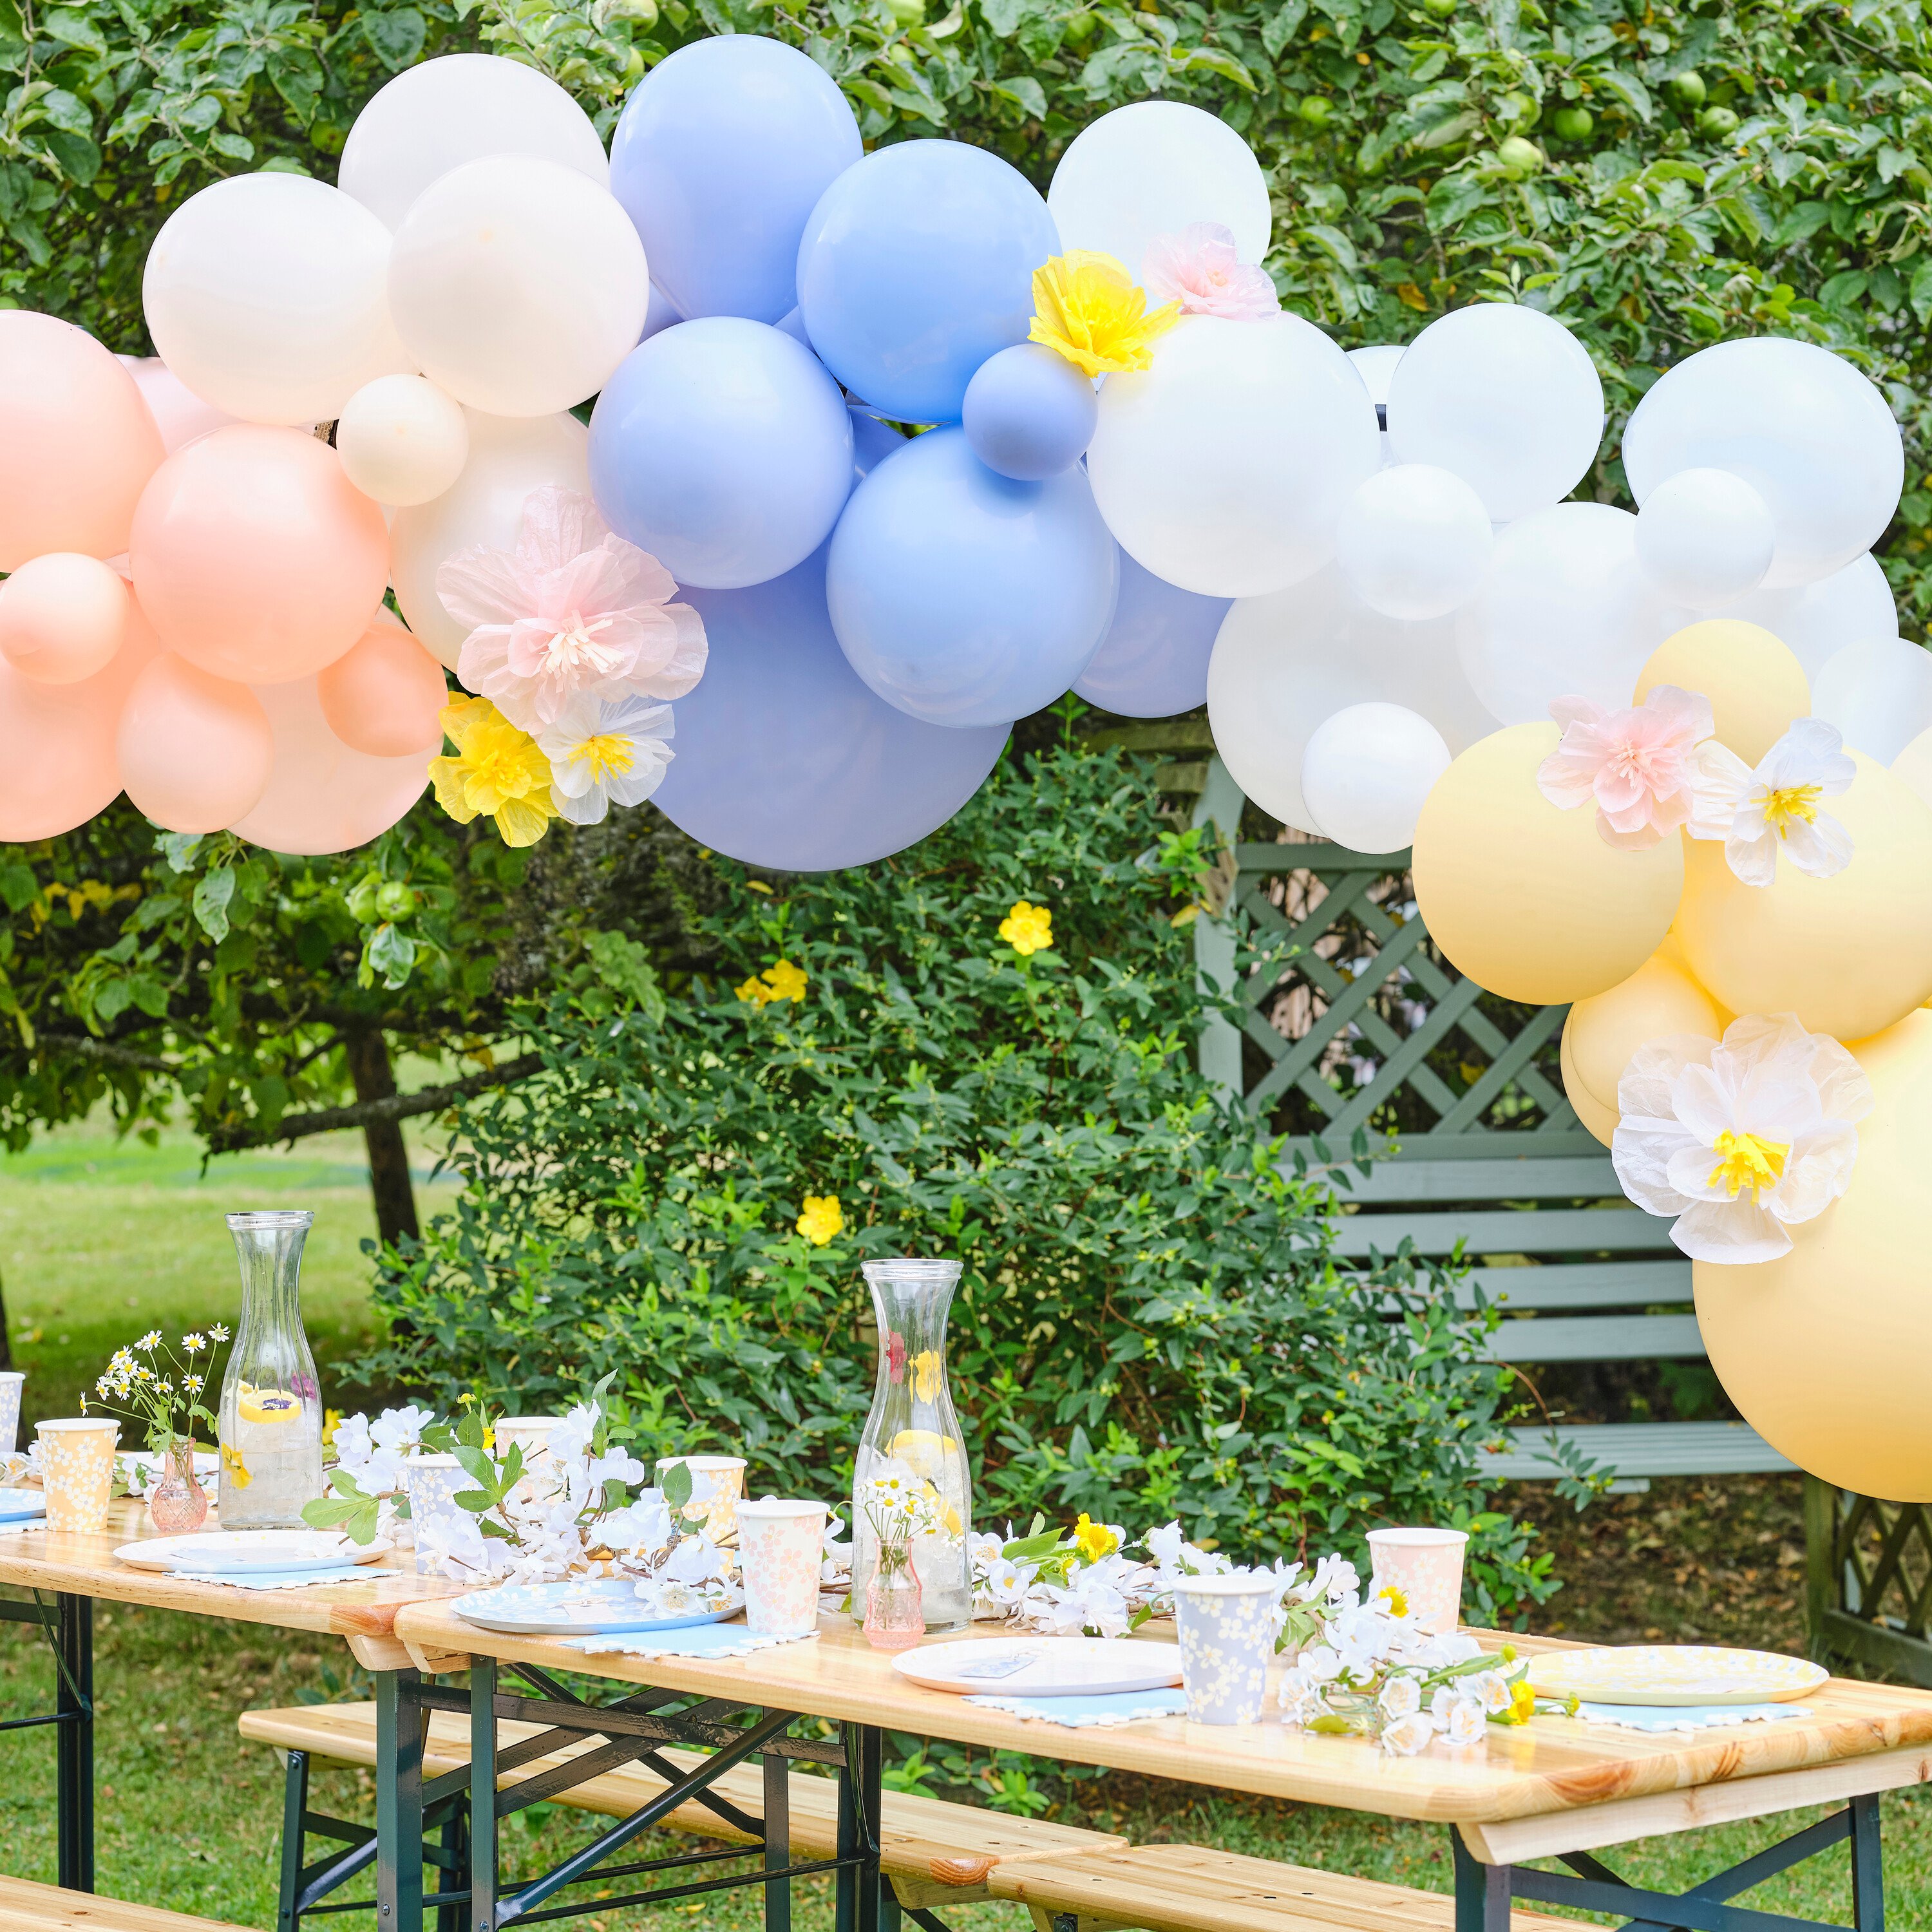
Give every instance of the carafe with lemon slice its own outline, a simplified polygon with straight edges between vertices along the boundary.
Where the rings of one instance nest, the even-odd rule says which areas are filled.
[[[860,1442],[855,1466],[851,1605],[854,1622],[863,1622],[868,1588],[878,1564],[878,1538],[860,1498],[873,1476],[896,1474],[920,1486],[933,1506],[928,1516],[938,1527],[913,1538],[910,1556],[920,1581],[927,1632],[963,1632],[971,1618],[970,1573],[967,1539],[971,1525],[971,1493],[968,1457],[950,1390],[946,1358],[946,1322],[962,1266],[957,1262],[899,1258],[865,1264],[878,1329],[880,1353],[873,1403]]]
[[[231,1214],[226,1217],[237,1248],[243,1291],[241,1316],[224,1378],[218,1415],[220,1456],[219,1516],[223,1529],[303,1528],[302,1506],[324,1495],[322,1469],[322,1405],[314,1358],[304,1329],[299,1307],[299,1268],[312,1214],[302,1210]]]

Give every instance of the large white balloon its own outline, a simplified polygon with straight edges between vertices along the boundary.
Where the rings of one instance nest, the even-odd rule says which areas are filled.
[[[525,501],[533,492],[551,483],[588,496],[587,429],[568,413],[539,418],[502,418],[467,412],[470,458],[454,488],[424,506],[399,510],[392,528],[392,580],[401,613],[421,644],[454,670],[467,631],[445,610],[436,590],[436,571],[445,559],[477,544],[508,550],[514,543]]]
[[[1769,507],[1777,527],[1777,545],[1764,584],[1772,590],[1814,581],[1839,570],[1871,547],[1885,530],[1898,505],[1904,474],[1901,434],[1880,392],[1850,363],[1816,345],[1768,337],[1730,341],[1697,352],[1672,368],[1647,392],[1628,422],[1622,448],[1630,490],[1641,506],[1666,479],[1688,468],[1711,467],[1732,472],[1753,485]]]
[[[1300,785],[1309,808],[1324,835],[1351,850],[1372,854],[1393,852],[1411,843],[1424,802],[1435,782],[1450,762],[1450,753],[1441,734],[1424,717],[1400,704],[1370,701],[1348,706],[1330,716],[1313,732],[1304,752]]]
[[[1408,346],[1390,380],[1387,404],[1388,428],[1396,462],[1434,464],[1452,471],[1474,488],[1493,521],[1508,522],[1562,500],[1588,470],[1598,453],[1605,422],[1601,383],[1588,353],[1566,328],[1541,311],[1515,304],[1480,302],[1444,316],[1426,328]]]
[[[1627,512],[1594,502],[1564,502],[1527,516],[1500,532],[1483,587],[1458,621],[1458,647],[1469,682],[1484,704],[1505,724],[1547,722],[1553,700],[1576,693],[1612,709],[1628,706],[1642,667],[1663,638],[1689,621],[1688,612],[1666,604],[1637,562],[1635,542],[1636,518]]]
[[[1876,559],[1868,553],[1829,576],[1810,584],[1778,590],[1760,589],[1708,614],[1752,622],[1772,632],[1798,656],[1808,677],[1815,677],[1832,656],[1850,643],[1893,639],[1899,632],[1896,602],[1886,575]]]
[[[414,367],[392,322],[386,281],[389,263],[388,231],[354,199],[307,176],[269,171],[221,180],[193,195],[165,222],[148,254],[142,282],[143,310],[158,352],[171,373],[205,404],[242,420],[294,427],[334,418],[355,390],[378,376]]]
[[[1760,585],[1770,565],[1776,538],[1776,524],[1764,500],[1749,482],[1728,471],[1702,467],[1681,471],[1654,488],[1639,512],[1636,540],[1639,557],[1652,580],[1670,601],[1695,610],[1706,610],[1744,596]]]
[[[1348,351],[1348,358],[1362,376],[1372,400],[1378,408],[1386,405],[1395,368],[1406,352],[1404,344],[1371,344]]]
[[[470,162],[440,178],[416,200],[395,234],[389,296],[398,331],[425,374],[464,405],[497,415],[534,417],[568,408],[594,394],[638,340],[648,312],[650,286],[644,250],[626,213],[610,193],[569,168],[547,159],[506,154]]]
[[[1483,580],[1494,538],[1481,500],[1471,486],[1449,471],[1422,464],[1392,464],[1360,485],[1342,509],[1337,532],[1337,559],[1343,576],[1360,601],[1384,616],[1413,622],[1444,616],[1465,603]]]
[[[1897,638],[1850,644],[1830,658],[1811,680],[1811,713],[1838,728],[1848,747],[1890,765],[1910,742],[1932,726],[1932,654],[1918,645]]]
[[[1204,596],[1251,597],[1308,577],[1334,556],[1336,516],[1351,492],[1380,466],[1377,418],[1360,378],[1340,349],[1312,325],[1287,313],[1260,322],[1186,315],[1162,342],[1149,372],[1110,375],[1101,390],[1098,427],[1087,454],[1088,470],[1100,512],[1119,544],[1154,574]]]
[[[419,194],[438,178],[468,161],[505,153],[542,157],[574,170],[600,187],[608,187],[608,168],[603,145],[588,116],[568,92],[534,68],[505,57],[464,52],[440,57],[406,69],[384,85],[365,105],[350,130],[338,169],[338,185],[393,230]]]
[[[1055,170],[1046,198],[1064,248],[1094,250],[1115,256],[1138,280],[1146,248],[1158,236],[1178,234],[1194,222],[1215,223],[1232,231],[1240,261],[1259,264],[1266,252],[1271,230],[1270,196],[1262,166],[1242,137],[1216,116],[1181,103],[1153,100],[1114,110],[1090,124],[1066,148]]]
[[[452,488],[464,469],[470,446],[464,410],[447,393],[422,376],[395,375],[380,378],[356,392],[338,421],[334,443],[350,484],[380,503],[398,507],[427,502]]]

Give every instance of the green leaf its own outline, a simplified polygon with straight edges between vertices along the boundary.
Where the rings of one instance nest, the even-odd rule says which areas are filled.
[[[9,856],[0,860],[0,900],[4,902],[9,912],[20,912],[38,896],[39,887],[32,867],[18,858]]]
[[[385,922],[374,930],[366,946],[364,957],[370,968],[382,975],[385,987],[392,990],[400,988],[407,982],[417,955],[416,942],[392,923]]]
[[[411,65],[420,58],[428,36],[424,17],[412,7],[401,7],[383,10],[369,9],[359,16],[363,37],[375,55],[393,71]]]
[[[1018,76],[997,84],[994,92],[1020,107],[1023,112],[1038,119],[1044,119],[1048,110],[1045,92],[1038,82],[1029,76]]]
[[[90,136],[53,128],[44,135],[47,146],[64,173],[70,179],[82,186],[90,184],[98,176],[102,164],[101,149]]]
[[[192,896],[192,909],[196,922],[211,940],[219,945],[230,932],[229,908],[235,892],[235,876],[231,868],[222,866],[212,869],[197,880]]]
[[[104,57],[108,54],[108,44],[94,22],[76,8],[56,8],[38,17],[38,23],[42,32],[64,44]]]
[[[1307,10],[1306,0],[1286,0],[1262,27],[1262,43],[1271,59],[1278,60],[1304,21]]]
[[[678,1460],[662,1472],[659,1485],[665,1504],[674,1514],[680,1511],[689,1502],[692,1490],[692,1476],[688,1464]]]

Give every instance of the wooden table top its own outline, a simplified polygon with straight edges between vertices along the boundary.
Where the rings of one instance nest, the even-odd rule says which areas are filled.
[[[460,1670],[473,1654],[708,1696],[731,1696],[778,1708],[1279,1798],[1411,1819],[1469,1825],[1539,1816],[1932,1743],[1932,1692],[1834,1679],[1804,1702],[1802,1718],[1662,1736],[1539,1717],[1520,1729],[1490,1726],[1484,1745],[1454,1751],[1438,1744],[1418,1758],[1391,1757],[1366,1738],[1310,1735],[1269,1719],[1250,1726],[1208,1727],[1170,1718],[1109,1727],[1070,1728],[1022,1718],[911,1684],[843,1616],[822,1616],[818,1639],[727,1660],[647,1659],[617,1652],[587,1654],[553,1640],[491,1634],[464,1622],[440,1602],[408,1604],[396,1615],[394,1634],[421,1661],[442,1670]],[[970,1634],[989,1639],[1012,1633],[982,1625]],[[1557,1647],[1535,1640],[1510,1639],[1526,1649]]]

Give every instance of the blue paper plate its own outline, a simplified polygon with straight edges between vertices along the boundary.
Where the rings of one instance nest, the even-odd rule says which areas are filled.
[[[626,1578],[596,1577],[532,1585],[506,1585],[468,1594],[449,1605],[458,1615],[482,1628],[508,1634],[569,1636],[629,1634],[679,1629],[721,1622],[739,1613],[742,1600],[736,1598],[726,1608],[667,1618],[653,1614],[638,1597],[634,1582]]]
[[[45,1514],[44,1492],[17,1488],[0,1488],[0,1522],[11,1522],[39,1518]]]

